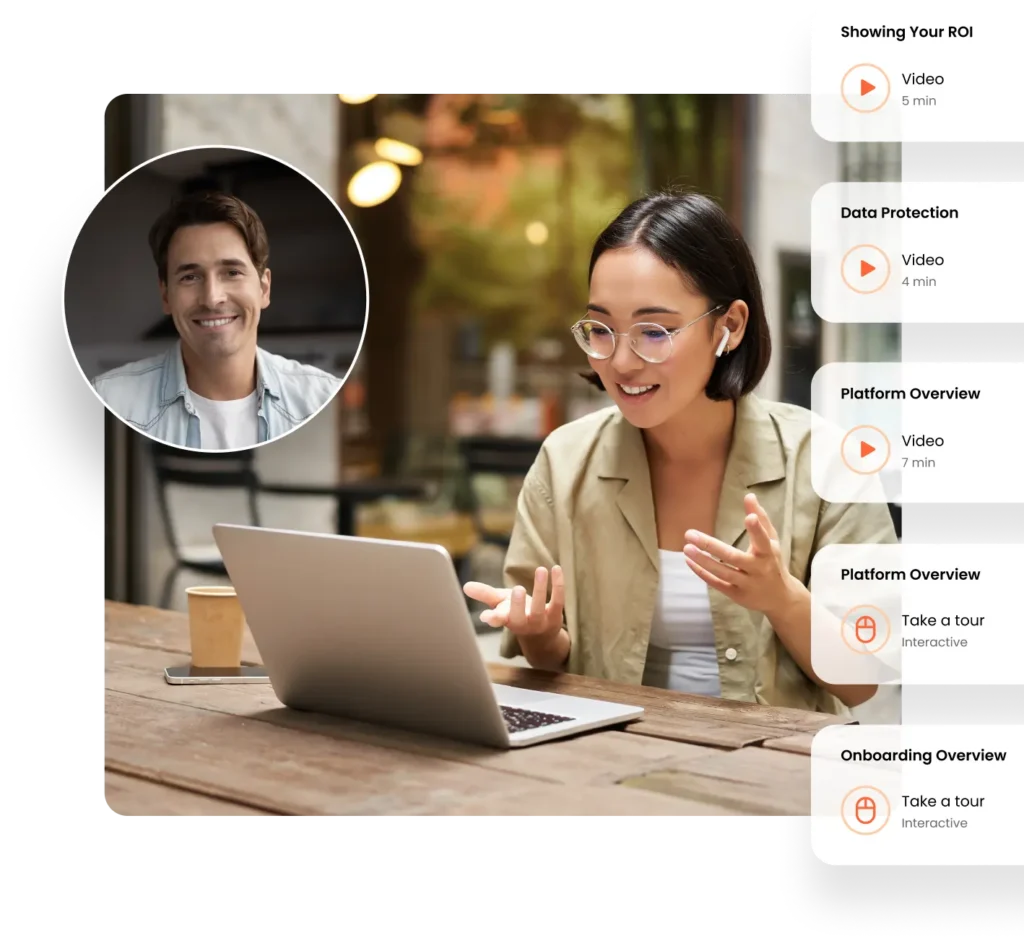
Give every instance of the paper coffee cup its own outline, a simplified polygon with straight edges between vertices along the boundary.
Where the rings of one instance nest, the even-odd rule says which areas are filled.
[[[245,623],[244,614],[234,589],[229,586],[187,587],[192,664],[197,667],[236,667],[240,666],[243,634]]]

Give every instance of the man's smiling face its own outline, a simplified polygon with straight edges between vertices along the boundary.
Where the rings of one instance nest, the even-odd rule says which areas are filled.
[[[183,226],[174,233],[167,250],[167,282],[160,285],[164,313],[171,315],[183,344],[200,360],[209,361],[232,356],[254,347],[261,312],[270,303],[270,270],[259,273],[250,257],[245,240],[237,228],[230,223],[217,222]]]

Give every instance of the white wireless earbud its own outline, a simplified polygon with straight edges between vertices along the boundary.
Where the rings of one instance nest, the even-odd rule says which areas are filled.
[[[723,337],[716,351],[715,357],[721,357],[727,346],[730,336],[730,331],[725,327]]]

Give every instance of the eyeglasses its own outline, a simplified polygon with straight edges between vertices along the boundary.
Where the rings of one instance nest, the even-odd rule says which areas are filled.
[[[642,359],[651,363],[661,363],[671,357],[673,337],[686,328],[726,306],[720,304],[679,328],[669,330],[660,325],[651,323],[635,323],[624,333],[613,332],[607,325],[597,321],[585,319],[574,324],[571,330],[580,348],[590,357],[597,359],[608,359],[614,354],[617,337],[628,337],[631,349]]]

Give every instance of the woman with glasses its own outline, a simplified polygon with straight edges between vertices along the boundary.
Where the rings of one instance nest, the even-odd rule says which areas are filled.
[[[749,249],[739,231],[715,202],[693,194],[656,194],[630,204],[597,239],[590,261],[589,304],[571,332],[590,360],[593,382],[608,392],[616,405],[561,427],[547,438],[522,490],[505,567],[506,589],[469,582],[466,593],[488,606],[481,620],[504,631],[502,655],[524,655],[533,666],[752,702],[839,713],[872,697],[876,686],[827,684],[812,670],[809,579],[812,556],[829,543],[895,543],[895,533],[886,504],[829,504],[814,494],[810,473],[810,413],[800,407],[762,400],[752,392],[766,371],[772,349],[759,280]]]

